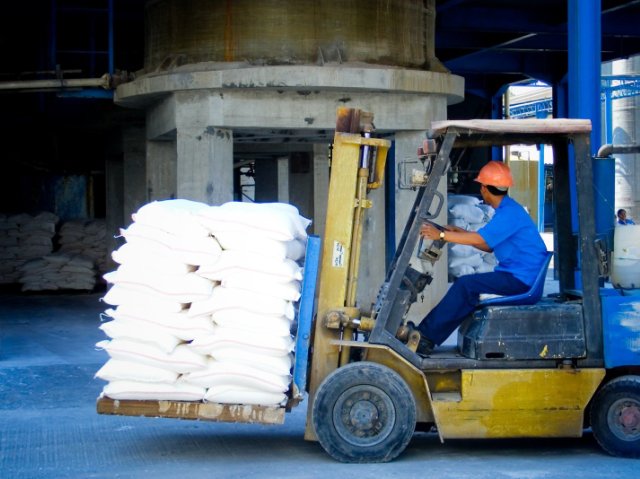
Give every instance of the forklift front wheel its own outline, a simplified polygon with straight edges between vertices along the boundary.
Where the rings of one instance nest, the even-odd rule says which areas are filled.
[[[601,447],[611,455],[625,457],[640,457],[640,376],[628,376],[617,377],[598,391],[591,406],[591,425],[594,436]]]
[[[395,458],[406,448],[415,430],[416,418],[416,405],[411,391],[405,382],[396,372],[385,366],[369,362],[354,362],[336,370],[325,379],[317,390],[312,413],[312,420],[318,440],[327,453],[336,460],[347,463],[387,462]]]

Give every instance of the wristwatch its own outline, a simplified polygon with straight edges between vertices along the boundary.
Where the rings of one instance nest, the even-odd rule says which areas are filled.
[[[439,235],[440,240],[445,240],[446,242],[445,237],[445,232],[443,231],[441,231]]]

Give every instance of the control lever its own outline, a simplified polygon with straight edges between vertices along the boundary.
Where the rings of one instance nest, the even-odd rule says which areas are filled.
[[[443,249],[446,243],[444,240],[440,239],[432,241],[428,248],[423,248],[424,239],[421,235],[418,247],[417,257],[421,260],[429,261],[433,266],[440,257]],[[430,224],[442,232],[447,231],[444,227],[432,221],[424,219],[424,222]]]

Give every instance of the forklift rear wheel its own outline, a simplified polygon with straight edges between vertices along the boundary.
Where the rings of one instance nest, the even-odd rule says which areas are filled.
[[[347,463],[386,462],[395,458],[406,448],[414,432],[416,423],[416,407],[412,392],[404,381],[396,372],[385,366],[369,362],[355,362],[340,368],[331,373],[318,388],[312,412],[312,420],[318,440],[327,453],[336,460]]]
[[[591,425],[594,436],[601,447],[610,454],[623,457],[640,457],[640,376],[621,376],[608,383],[597,392],[591,407]]]

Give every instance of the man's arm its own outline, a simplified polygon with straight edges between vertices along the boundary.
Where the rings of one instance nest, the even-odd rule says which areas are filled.
[[[454,226],[447,226],[444,239],[448,242],[465,245],[473,246],[485,252],[491,252],[493,251],[487,244],[482,236],[476,232],[470,232]],[[420,233],[423,237],[433,240],[440,239],[440,230],[430,224],[427,223],[422,225]]]

